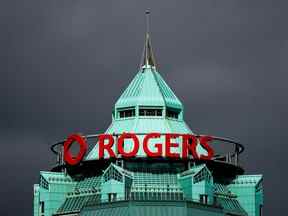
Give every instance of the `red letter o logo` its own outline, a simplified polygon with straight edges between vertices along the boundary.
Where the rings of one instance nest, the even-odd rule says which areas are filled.
[[[87,150],[87,144],[84,138],[80,135],[76,134],[71,134],[67,139],[64,144],[64,160],[67,164],[71,165],[75,165],[79,163],[83,158]],[[75,142],[76,142],[79,144],[80,148],[80,150],[76,156],[73,156],[70,151],[70,149],[71,145]]]

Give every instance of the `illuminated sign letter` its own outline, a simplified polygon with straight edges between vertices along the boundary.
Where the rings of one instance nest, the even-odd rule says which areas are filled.
[[[185,159],[186,159],[190,151],[191,155],[192,153],[193,159],[199,159],[198,155],[197,154],[196,148],[197,144],[197,140],[196,136],[190,134],[187,134],[183,135],[182,158]]]
[[[162,145],[163,144],[159,143],[154,144],[154,145],[157,150],[156,152],[151,152],[148,146],[149,143],[148,143],[150,139],[156,138],[160,138],[161,134],[159,133],[149,133],[151,134],[147,134],[144,138],[143,143],[143,149],[145,153],[146,153],[148,157],[161,157],[162,155]]]
[[[71,134],[67,139],[64,144],[64,160],[67,164],[72,165],[77,165],[83,158],[87,150],[87,144],[84,138],[80,135],[76,134]],[[72,155],[70,151],[71,145],[75,142],[79,143],[80,149],[77,155],[75,156]]]
[[[99,159],[102,158],[104,158],[104,149],[107,150],[110,157],[114,157],[115,158],[116,156],[113,150],[112,149],[113,143],[114,145],[114,140],[112,135],[108,134],[103,134],[99,135]],[[108,140],[108,143],[106,144],[105,145],[105,140]]]
[[[177,143],[173,143],[172,144],[171,139],[175,139],[175,138],[179,137],[179,134],[166,134],[165,137],[165,153],[166,157],[168,157],[175,158],[180,157],[179,153],[172,153],[171,151],[171,147],[177,147],[180,145]]]
[[[124,133],[119,137],[118,142],[118,152],[124,157],[132,157],[136,156],[137,153],[139,149],[139,141],[136,135],[132,133]],[[125,152],[123,144],[125,139],[132,139],[134,144],[133,146],[133,150],[130,152]]]
[[[208,142],[212,141],[213,139],[212,137],[208,136],[202,136],[199,138],[200,144],[207,152],[207,156],[205,155],[200,155],[200,160],[211,160],[214,155],[214,150],[209,146]]]

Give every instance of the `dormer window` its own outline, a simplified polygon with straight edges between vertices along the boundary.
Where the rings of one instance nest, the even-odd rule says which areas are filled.
[[[133,117],[135,116],[135,109],[133,108],[128,108],[130,109],[125,109],[118,111],[119,115],[120,118],[124,118]]]
[[[168,118],[178,119],[180,111],[180,110],[173,109],[169,108],[167,108],[166,115]]]
[[[162,116],[162,110],[164,109],[160,108],[140,108],[139,111],[139,116]]]

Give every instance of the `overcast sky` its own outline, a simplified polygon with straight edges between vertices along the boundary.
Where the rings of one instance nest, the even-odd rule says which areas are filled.
[[[138,68],[142,52],[145,28],[145,18],[144,13],[147,7],[151,9],[151,24],[152,42],[159,71],[163,77],[183,103],[185,107],[185,120],[196,133],[230,137],[242,142],[247,147],[241,160],[247,174],[264,174],[264,215],[281,215],[288,211],[287,168],[287,129],[288,95],[287,78],[288,32],[287,27],[288,9],[286,1],[214,0],[172,1],[134,1],[66,1],[19,1],[9,0],[0,2],[0,94],[1,196],[1,214],[6,215],[31,215],[33,184],[38,182],[39,170],[49,170],[55,161],[49,149],[50,144],[74,132],[89,134],[104,131],[111,121],[112,106],[136,73]]]

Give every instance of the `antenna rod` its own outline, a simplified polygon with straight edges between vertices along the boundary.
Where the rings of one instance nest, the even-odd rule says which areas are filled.
[[[150,12],[148,9],[145,11],[146,17],[146,32],[145,47],[145,51],[146,49],[145,56],[145,66],[148,66],[148,45],[149,41],[148,43],[149,39],[149,25],[150,19],[149,21],[150,16],[149,18],[150,14]]]
[[[150,12],[148,9],[145,11],[146,17],[146,34],[149,34],[150,30],[149,28],[150,20],[149,21],[150,16]]]
[[[147,9],[145,12],[146,20],[146,28],[145,41],[144,46],[143,53],[140,64],[140,69],[145,66],[145,68],[149,68],[147,67],[150,66],[154,68],[156,67],[155,60],[153,55],[151,43],[150,38],[150,10]]]

